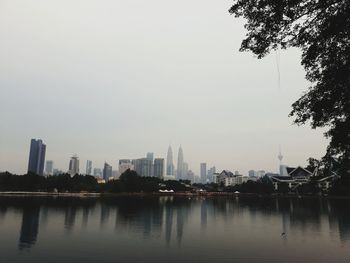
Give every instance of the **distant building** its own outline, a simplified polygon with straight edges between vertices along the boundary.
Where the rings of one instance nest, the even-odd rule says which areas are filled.
[[[110,165],[106,162],[104,163],[103,174],[103,178],[105,181],[106,182],[111,179],[113,175],[112,172],[112,166]]]
[[[152,172],[152,162],[150,159],[146,158],[142,158],[134,160],[134,170],[136,171],[138,175],[142,176],[149,177],[153,175]]]
[[[57,169],[53,169],[53,174],[54,176],[63,174],[66,172],[61,171],[63,170]]]
[[[189,179],[188,178],[188,176],[189,166],[187,162],[184,162],[183,165],[182,179],[185,180]]]
[[[318,186],[324,190],[328,190],[334,182],[340,178],[334,171],[328,176],[323,177],[319,177],[318,173],[318,169],[309,169],[298,166],[299,167],[287,167],[288,176],[280,176],[279,174],[275,174],[268,176],[273,183],[276,191],[281,184],[285,184],[289,186],[290,191],[297,191],[299,186],[309,182],[314,176],[314,181]]]
[[[118,170],[114,170],[113,169],[112,174],[113,179],[117,179],[119,176]]]
[[[46,145],[40,140],[32,139],[31,142],[30,146],[30,150],[28,166],[28,173],[33,173],[39,175],[43,175],[44,169],[45,159],[46,149]]]
[[[45,170],[45,174],[48,175],[53,175],[54,168],[53,165],[54,165],[52,160],[48,160],[46,161]]]
[[[167,158],[166,173],[167,176],[173,176],[174,174],[174,167],[173,158],[173,154],[171,146],[169,146],[167,154]]]
[[[177,171],[177,175],[176,179],[178,180],[183,179],[183,167],[184,161],[183,150],[181,146],[180,147],[178,153]]]
[[[131,160],[129,159],[123,159],[119,160],[119,168],[118,166],[119,172],[118,170],[119,176],[129,169],[132,170],[134,170],[134,165],[133,165]]]
[[[154,176],[159,178],[163,178],[164,176],[164,159],[162,158],[158,158],[154,159]]]
[[[209,182],[213,182],[213,177],[216,172],[216,167],[214,166],[210,168],[207,173],[207,181]]]
[[[249,177],[247,176],[233,174],[232,172],[225,170],[224,169],[221,173],[216,176],[216,183],[220,185],[224,185],[226,187],[230,186],[239,185],[248,181]]]
[[[149,152],[146,154],[146,158],[150,160],[151,160],[152,164],[153,163],[154,157],[154,153],[153,152]]]
[[[101,168],[94,168],[93,171],[93,175],[96,177],[102,177],[102,172]]]
[[[92,175],[92,161],[91,160],[87,160],[86,165],[86,175]]]
[[[200,174],[201,182],[203,183],[207,183],[207,164],[205,163],[201,163],[200,166]]]
[[[189,170],[187,174],[187,180],[189,180],[193,183],[195,183],[195,175],[193,171],[191,170]]]
[[[249,170],[248,172],[248,176],[251,177],[256,177],[256,171],[252,170]]]
[[[258,172],[257,170],[256,176],[259,178],[265,176],[266,172],[263,170],[259,170]]]
[[[79,174],[79,160],[78,156],[75,155],[71,157],[69,164],[69,168],[68,173],[72,176],[77,175],[75,174]]]
[[[280,168],[279,175],[282,176],[288,176],[287,166],[282,164],[281,164],[279,168]]]

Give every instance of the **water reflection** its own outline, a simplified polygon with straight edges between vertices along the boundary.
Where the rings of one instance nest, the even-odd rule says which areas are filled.
[[[19,249],[21,250],[25,248],[29,248],[33,245],[34,245],[37,239],[39,228],[39,224],[40,206],[34,206],[36,205],[32,206],[29,206],[23,209],[22,221],[20,234],[19,243]]]
[[[128,197],[97,199],[59,198],[48,198],[0,197],[0,229],[8,227],[7,213],[21,212],[21,223],[18,227],[20,234],[18,246],[19,250],[25,249],[29,250],[39,242],[40,234],[40,228],[45,226],[46,231],[53,234],[63,231],[64,235],[77,237],[82,229],[87,232],[93,230],[100,231],[114,229],[116,234],[114,238],[139,237],[145,240],[161,240],[165,248],[181,248],[185,239],[194,236],[199,233],[207,233],[215,234],[215,230],[225,226],[229,229],[234,229],[237,236],[244,237],[239,231],[245,227],[253,231],[256,226],[264,227],[276,232],[275,236],[282,236],[283,243],[286,247],[291,235],[294,240],[311,237],[315,238],[329,235],[330,242],[334,236],[343,246],[350,246],[350,200],[323,200],[315,198],[304,199],[272,198],[197,198],[157,197]],[[231,233],[221,238],[228,240],[232,239]],[[263,233],[256,230],[256,234]],[[62,221],[61,225],[56,222]],[[4,241],[0,236],[0,241]]]

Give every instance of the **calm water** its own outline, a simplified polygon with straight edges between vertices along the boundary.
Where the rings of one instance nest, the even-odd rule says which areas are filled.
[[[0,262],[86,262],[239,262],[350,262],[350,200],[291,199],[253,198],[214,198],[130,197],[103,199],[56,198],[0,197]]]

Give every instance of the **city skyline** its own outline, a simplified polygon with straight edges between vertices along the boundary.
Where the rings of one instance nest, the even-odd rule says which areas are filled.
[[[185,163],[182,145],[179,146],[176,165],[177,169],[174,169],[175,166],[173,160],[172,147],[169,145],[166,157],[159,156],[158,158],[154,158],[154,152],[147,152],[145,156],[140,158],[120,159],[111,162],[113,165],[115,163],[118,170],[113,170],[113,172],[118,172],[118,177],[122,173],[129,169],[137,171],[142,176],[154,176],[154,171],[155,161],[163,160],[163,167],[161,168],[163,176],[168,176],[168,170],[173,172],[174,179],[178,180],[183,179],[188,179],[195,169],[186,162]],[[113,167],[104,161],[101,169],[99,166],[93,166],[93,161],[89,159],[86,160],[86,166],[84,172],[80,172],[80,157],[76,154],[72,155],[69,161],[68,170],[65,170],[65,168],[53,166],[54,162],[53,160],[45,160],[46,146],[41,139],[31,139],[29,153],[28,168],[33,160],[32,153],[35,148],[38,151],[36,144],[41,144],[44,148],[44,158],[40,161],[44,164],[41,166],[42,172],[38,171],[34,171],[34,173],[45,175],[53,175],[58,172],[68,173],[72,175],[77,174],[87,174],[105,177],[103,173],[106,166]],[[202,162],[199,164],[200,168],[194,174],[202,183],[215,173],[216,169],[216,165],[207,170],[207,163]],[[279,173],[285,175],[286,165],[282,163],[283,156],[280,148],[277,156],[278,162],[278,168],[275,170],[267,170],[267,173]],[[252,170],[249,170],[244,172],[233,169],[226,168],[220,169],[231,171],[237,174],[240,172],[241,174],[250,175]],[[265,173],[265,170],[260,169],[255,176],[261,177],[261,172]],[[146,168],[143,167],[145,162],[149,163]],[[169,166],[173,166],[173,170],[169,170]],[[108,174],[112,178],[112,170]],[[141,169],[143,169],[149,170],[146,172]],[[40,164],[35,163],[36,166]]]
[[[0,169],[18,173],[26,173],[27,151],[26,145],[31,138],[41,138],[50,146],[46,157],[54,161],[56,167],[65,168],[68,159],[76,152],[84,164],[89,158],[100,168],[105,160],[115,165],[115,160],[137,156],[152,151],[157,156],[165,157],[168,144],[178,147],[181,143],[185,148],[187,164],[198,174],[199,163],[209,161],[218,167],[246,172],[251,169],[277,171],[276,156],[281,144],[285,163],[293,166],[304,165],[309,157],[321,158],[325,153],[327,141],[322,134],[323,130],[312,130],[309,126],[297,127],[288,116],[292,105],[307,88],[309,84],[304,77],[305,73],[300,64],[301,51],[294,49],[274,53],[259,61],[251,53],[239,53],[238,49],[246,32],[241,19],[234,19],[227,12],[228,4],[197,0],[190,3],[183,0],[177,1],[172,7],[174,12],[168,14],[165,4],[159,0],[144,2],[109,2],[102,5],[96,1],[84,1],[84,9],[78,2],[70,3],[66,1],[25,3],[14,0],[0,9],[0,31],[3,37],[0,44],[1,70],[0,87],[3,101],[0,107],[2,126],[0,160]],[[276,68],[276,58],[279,63],[279,75]],[[92,19],[93,23],[80,23]]]

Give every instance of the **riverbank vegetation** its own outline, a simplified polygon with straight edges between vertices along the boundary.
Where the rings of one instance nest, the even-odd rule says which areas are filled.
[[[321,194],[350,196],[350,181],[347,177],[341,178],[332,185],[326,192],[322,189],[318,187],[316,180],[312,180],[291,190],[287,184],[280,184],[276,190],[270,179],[266,176],[256,181],[249,181],[240,185],[230,186],[227,187],[213,183],[207,184],[191,184],[189,180],[179,181],[172,180],[167,181],[154,177],[141,177],[134,171],[128,170],[121,175],[119,179],[110,181],[104,184],[99,184],[95,177],[86,175],[76,175],[72,177],[68,174],[64,174],[46,177],[33,174],[18,175],[14,175],[8,172],[0,173],[0,192],[9,191],[48,192],[69,193],[87,192],[94,193],[154,193],[160,190],[172,190],[177,193],[181,192],[204,193],[208,192],[213,193],[223,192],[226,193],[237,193],[266,195],[275,194],[319,195]]]

